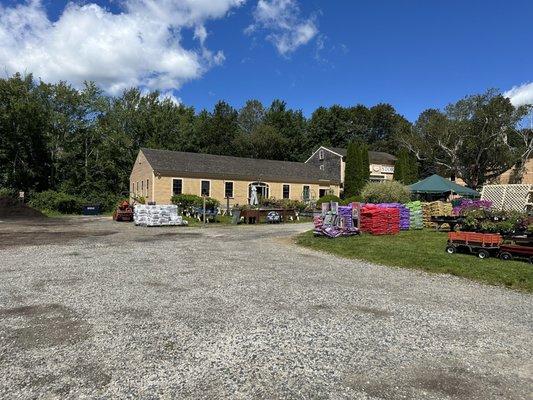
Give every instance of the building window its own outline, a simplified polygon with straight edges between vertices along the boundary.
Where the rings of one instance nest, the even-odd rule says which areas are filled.
[[[310,199],[310,187],[308,185],[304,185],[303,188],[302,196],[304,201],[309,201]]]
[[[328,193],[328,189],[324,189],[320,188],[319,191],[319,198],[321,198],[327,195]]]
[[[324,160],[324,150],[320,149],[322,150],[319,150],[319,159],[320,161]]]
[[[183,186],[182,179],[173,179],[172,191],[173,195],[181,195]]]
[[[139,193],[139,183],[137,180],[136,185],[136,195],[140,194]]]
[[[141,195],[144,195],[144,181],[141,181]]]
[[[146,187],[147,195],[149,195],[149,179],[147,179]]]
[[[283,189],[282,198],[285,199],[289,199],[290,197],[290,186],[289,184],[285,184],[283,185]]]
[[[210,181],[201,181],[201,195],[209,197],[210,195]]]
[[[228,198],[232,198],[234,197],[233,190],[233,182],[225,182],[225,197]]]

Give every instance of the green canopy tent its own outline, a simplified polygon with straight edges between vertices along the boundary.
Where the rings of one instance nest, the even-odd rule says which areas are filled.
[[[451,194],[459,195],[465,197],[476,198],[480,198],[480,193],[472,189],[457,184],[449,180],[438,175],[434,174],[424,179],[409,186],[410,189],[413,194],[426,195],[433,197],[444,196]]]

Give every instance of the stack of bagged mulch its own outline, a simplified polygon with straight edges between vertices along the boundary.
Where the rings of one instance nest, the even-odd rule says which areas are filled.
[[[408,208],[404,205],[400,203],[381,203],[377,205],[385,208],[394,208],[398,209],[399,215],[399,229],[402,230],[408,230],[410,226],[410,212]]]
[[[337,210],[337,212],[341,221],[341,227],[348,229],[352,229],[354,226],[352,214],[352,207],[353,206],[350,205],[346,206],[339,206]]]
[[[400,209],[398,208],[388,208],[387,211],[387,234],[396,234],[400,232]]]
[[[147,226],[151,227],[160,226],[170,226],[187,225],[187,221],[183,220],[182,216],[178,215],[177,209],[177,205],[136,205],[134,208],[134,221],[135,225]]]
[[[359,230],[354,226],[352,206],[339,206],[334,202],[322,204],[322,215],[314,218],[314,234],[317,236],[324,236],[334,238],[344,236],[350,236],[359,234]]]
[[[361,231],[370,233],[373,235],[386,235],[389,230],[389,223],[388,221],[389,217],[388,208],[382,207],[375,204],[365,204],[361,210]]]
[[[410,229],[422,229],[424,225],[422,210],[422,203],[419,201],[413,201],[405,205],[409,211],[410,219]]]
[[[410,210],[403,204],[399,204],[400,220],[400,230],[409,230],[410,228]]]
[[[451,216],[453,211],[451,203],[447,203],[440,201],[436,201],[428,203],[422,203],[423,215],[424,226],[428,228],[434,228],[435,224],[431,221],[431,217]]]

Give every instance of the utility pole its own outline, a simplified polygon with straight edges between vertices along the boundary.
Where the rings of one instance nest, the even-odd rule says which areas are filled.
[[[205,226],[207,222],[206,219],[206,197],[207,196],[203,195],[203,220],[204,226]]]

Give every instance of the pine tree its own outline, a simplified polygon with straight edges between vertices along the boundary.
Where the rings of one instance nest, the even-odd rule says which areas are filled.
[[[411,155],[404,148],[399,152],[397,160],[395,164],[394,175],[394,179],[406,185],[412,184],[418,180],[418,163],[415,157]]]
[[[368,145],[364,144],[362,144],[361,149],[361,157],[362,161],[361,170],[363,184],[361,188],[370,180],[370,167],[369,154]]]
[[[410,155],[409,158],[409,171],[406,184],[411,184],[417,182],[419,178],[418,163],[417,159],[414,155]]]
[[[407,153],[403,148],[399,153],[397,159],[395,163],[394,174],[393,176],[394,180],[404,183],[406,172],[406,157]]]
[[[350,142],[347,149],[346,163],[345,168],[344,191],[344,197],[351,197],[356,195],[358,187],[358,172],[359,168],[358,164],[359,158],[356,143]]]

